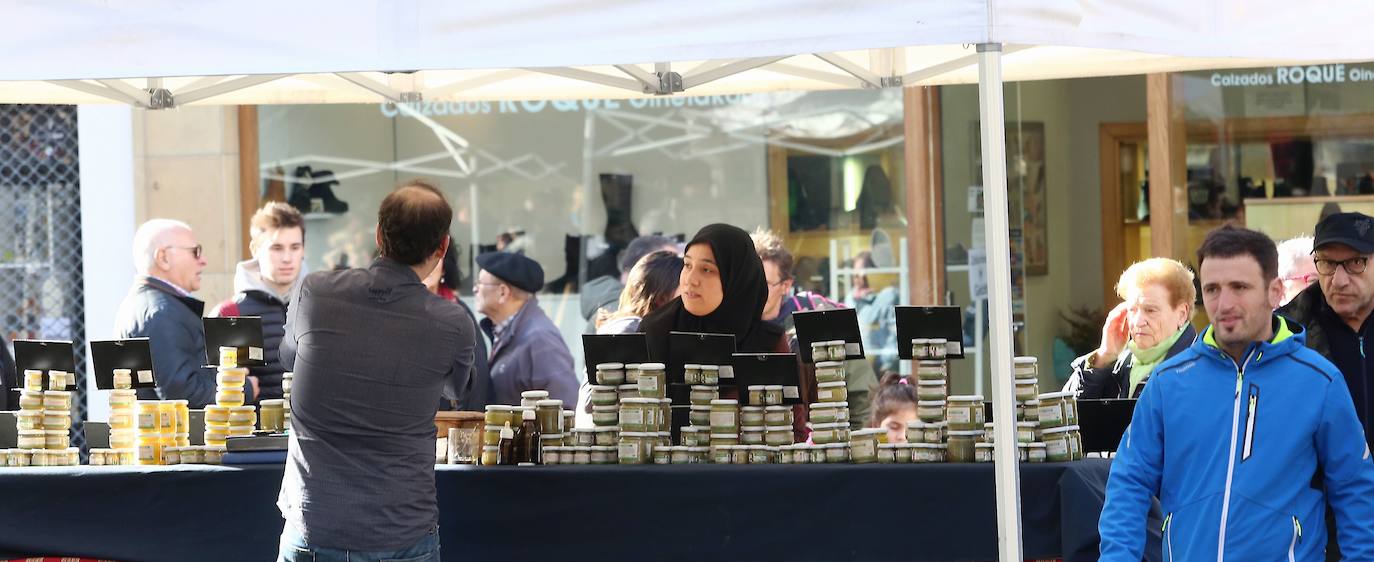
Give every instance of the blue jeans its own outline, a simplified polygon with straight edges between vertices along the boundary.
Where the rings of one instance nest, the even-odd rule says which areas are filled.
[[[375,551],[369,552],[317,547],[308,545],[291,523],[286,523],[281,539],[279,562],[440,562],[440,542],[437,528],[430,531],[427,535],[408,547],[393,551]]]

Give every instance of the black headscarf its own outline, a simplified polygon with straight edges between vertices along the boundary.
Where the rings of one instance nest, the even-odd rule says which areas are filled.
[[[767,284],[762,265],[749,234],[740,228],[725,224],[712,224],[701,229],[687,245],[709,244],[720,272],[724,298],[716,310],[705,316],[696,316],[687,311],[679,297],[651,313],[641,323],[641,330],[646,334],[651,357],[659,361],[667,360],[668,336],[669,331],[729,334],[735,335],[737,352],[768,352],[777,347],[782,333],[780,329],[760,320],[767,298]]]

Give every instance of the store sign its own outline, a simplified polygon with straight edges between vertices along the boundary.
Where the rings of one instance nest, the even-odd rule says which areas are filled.
[[[1211,75],[1210,82],[1215,87],[1279,86],[1309,84],[1334,84],[1352,82],[1374,82],[1374,70],[1343,64],[1278,67],[1268,70],[1241,72],[1216,72]]]
[[[506,101],[426,101],[407,103],[407,107],[426,117],[457,115],[540,113],[545,111],[572,112],[603,109],[610,110],[678,107],[717,107],[737,104],[754,94],[734,94],[730,95],[658,97],[623,100],[606,99]],[[393,102],[379,103],[379,111],[388,118],[410,115],[400,111]]]

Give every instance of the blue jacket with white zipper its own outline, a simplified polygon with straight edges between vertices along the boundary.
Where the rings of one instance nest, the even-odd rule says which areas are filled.
[[[1211,326],[1188,349],[1159,365],[1140,398],[1111,468],[1105,505],[1099,524],[1102,561],[1141,561],[1146,535],[1144,527],[1152,495],[1158,497],[1165,516],[1163,560],[1323,560],[1326,540],[1324,509],[1328,499],[1335,512],[1341,549],[1346,560],[1374,560],[1374,465],[1343,377],[1333,365],[1306,346],[1303,326],[1276,315],[1274,339],[1251,344],[1239,363],[1217,347]]]

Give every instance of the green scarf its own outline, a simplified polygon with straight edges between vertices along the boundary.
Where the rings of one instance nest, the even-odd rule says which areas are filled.
[[[1127,342],[1127,349],[1131,352],[1133,361],[1129,377],[1128,397],[1133,397],[1140,382],[1147,378],[1157,364],[1164,359],[1168,351],[1176,342],[1185,330],[1186,326],[1181,328],[1168,338],[1147,349],[1140,349],[1134,341]]]

